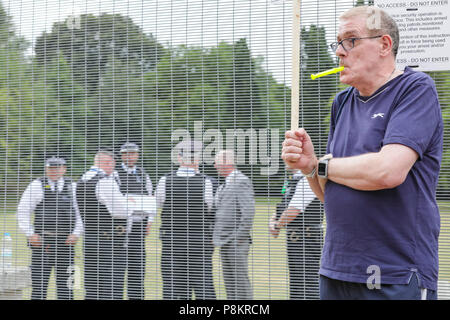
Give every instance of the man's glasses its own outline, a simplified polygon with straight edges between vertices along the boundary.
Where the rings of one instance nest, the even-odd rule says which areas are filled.
[[[365,37],[357,37],[347,38],[342,40],[338,42],[331,43],[330,46],[334,53],[336,51],[340,44],[341,45],[345,51],[349,51],[354,48],[355,42],[356,41],[358,40],[371,39],[382,37],[382,35],[377,35],[379,36]]]

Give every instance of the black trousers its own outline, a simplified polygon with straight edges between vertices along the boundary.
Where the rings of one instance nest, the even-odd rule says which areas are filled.
[[[56,280],[57,296],[57,300],[69,300],[73,299],[73,286],[74,264],[74,246],[64,244],[68,236],[52,237],[46,236],[41,238],[43,243],[41,247],[31,247],[32,251],[31,262],[32,291],[31,296],[31,300],[43,300],[47,298],[47,292],[49,280],[52,270],[54,267]]]
[[[145,297],[145,292],[144,288],[145,280],[146,253],[145,249],[146,221],[140,222],[133,222],[132,229],[128,236],[127,263],[127,295],[129,299],[138,300],[143,300]]]
[[[122,300],[124,289],[124,279],[126,267],[126,257],[125,238],[122,236],[115,239],[101,238],[91,238],[85,236],[84,251],[84,277],[85,299],[90,300]]]
[[[288,230],[287,235],[287,247],[289,271],[289,291],[291,300],[312,299],[319,299],[319,271],[322,246],[322,228],[313,226],[295,230]]]
[[[212,244],[203,245],[201,244],[187,245],[188,241],[179,241],[175,242],[169,241],[162,241],[161,269],[163,282],[163,299],[172,300],[185,300],[192,299],[192,291],[197,300],[215,300],[216,298],[213,281],[212,266],[212,256],[214,248]]]

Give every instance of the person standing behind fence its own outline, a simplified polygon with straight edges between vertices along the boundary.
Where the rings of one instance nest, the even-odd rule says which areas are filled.
[[[127,220],[131,214],[131,207],[128,203],[126,198],[120,191],[117,172],[115,170],[115,160],[112,152],[101,150],[95,155],[94,164],[81,178],[77,185],[77,197],[78,203],[85,228],[84,239],[84,277],[85,299],[92,300],[117,300],[123,298],[124,284],[124,278],[126,267],[126,236]]]
[[[289,178],[282,191],[284,195],[282,201],[276,205],[276,210],[270,220],[270,231],[273,237],[278,237],[279,233],[282,228],[286,227],[286,238],[289,272],[289,295],[291,300],[308,299],[319,299],[319,275],[318,275],[322,245],[323,230],[322,221],[323,217],[320,202],[311,189],[304,175],[298,170],[287,169],[294,174]]]
[[[251,232],[255,210],[254,192],[251,180],[243,174],[235,167],[234,154],[233,150],[222,150],[215,156],[215,167],[220,176],[225,177],[225,184],[220,185],[216,194],[216,203],[217,209],[213,237],[214,245],[220,248],[223,276],[227,295],[227,299],[234,300],[252,299],[253,293],[248,273],[248,257],[250,246],[252,242],[251,236]]]
[[[74,255],[74,246],[83,231],[83,226],[75,198],[75,184],[71,179],[63,177],[67,171],[65,158],[51,157],[45,161],[45,177],[36,179],[28,185],[21,198],[18,206],[17,215],[19,228],[28,237],[28,244],[32,251],[31,262],[32,292],[31,299],[46,299],[49,280],[52,269],[54,266],[58,300],[73,299]],[[34,225],[31,224],[31,215],[34,211]]]
[[[199,172],[199,164],[202,158],[203,147],[201,141],[181,141],[176,147],[177,158],[180,165],[178,169],[162,177],[158,183],[156,194],[158,205],[162,209],[161,214],[160,239],[162,243],[161,270],[163,282],[163,299],[191,299],[193,291],[196,299],[209,300],[216,299],[213,281],[212,268],[212,255],[213,251],[212,236],[212,227],[214,219],[213,210],[214,200],[213,195],[215,182],[212,178]]]
[[[151,216],[142,215],[142,210],[138,211],[134,211],[128,222],[127,263],[127,294],[129,299],[139,300],[143,300],[145,296],[144,286],[145,282],[145,263],[146,259],[145,246],[145,238],[151,226],[156,210],[151,212]],[[134,143],[126,142],[120,149],[122,161],[121,165],[117,169],[120,180],[120,189],[123,194],[152,196],[152,183],[150,178],[142,167],[135,166],[139,158],[139,146]]]

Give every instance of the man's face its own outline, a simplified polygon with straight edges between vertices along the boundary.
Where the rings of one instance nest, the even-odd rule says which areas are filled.
[[[226,177],[234,170],[233,165],[225,163],[220,159],[216,159],[214,166],[220,176]]]
[[[47,166],[45,169],[47,178],[48,178],[53,181],[56,181],[63,177],[66,172],[66,166]]]
[[[122,154],[121,152],[121,157],[124,164],[125,164],[129,167],[134,167],[136,164],[139,158],[139,153],[137,152],[123,152]]]
[[[347,51],[340,44],[335,53],[340,58],[340,64],[346,67],[340,74],[340,80],[342,83],[357,87],[358,83],[366,83],[370,81],[373,73],[373,68],[377,68],[380,62],[380,58],[379,54],[381,46],[380,38],[356,40],[353,48]],[[373,36],[368,31],[366,27],[366,17],[354,17],[345,20],[341,20],[337,41],[355,37],[360,38]]]
[[[100,155],[97,162],[97,166],[104,171],[105,171],[106,174],[109,175],[114,172],[115,168],[115,161],[112,157],[105,155]]]

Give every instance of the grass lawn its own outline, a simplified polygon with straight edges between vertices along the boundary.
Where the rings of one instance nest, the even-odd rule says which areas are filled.
[[[277,239],[272,238],[268,231],[268,220],[274,211],[278,199],[258,198],[253,231],[253,242],[249,258],[249,272],[254,290],[254,299],[273,300],[288,299],[288,277],[285,244],[285,232],[283,231]],[[161,244],[158,237],[159,231],[159,216],[154,223],[151,232],[146,241],[147,253],[146,284],[146,299],[162,299],[162,285],[160,269],[160,262]],[[14,264],[27,267],[30,263],[30,250],[26,244],[26,237],[18,231],[15,213],[15,204],[6,204],[0,218],[0,232],[10,232],[14,242]],[[440,280],[450,281],[450,202],[443,202],[439,203],[441,210],[441,231],[439,248],[440,252]],[[83,299],[84,295],[83,284],[83,269],[82,238],[76,245],[75,265],[77,273],[75,283],[75,299]],[[217,249],[213,255],[214,277],[216,292],[218,299],[225,299],[226,297],[220,266],[220,259]],[[50,281],[48,299],[56,299],[55,284],[53,274]],[[23,299],[29,299],[31,292],[31,288],[23,291]]]

